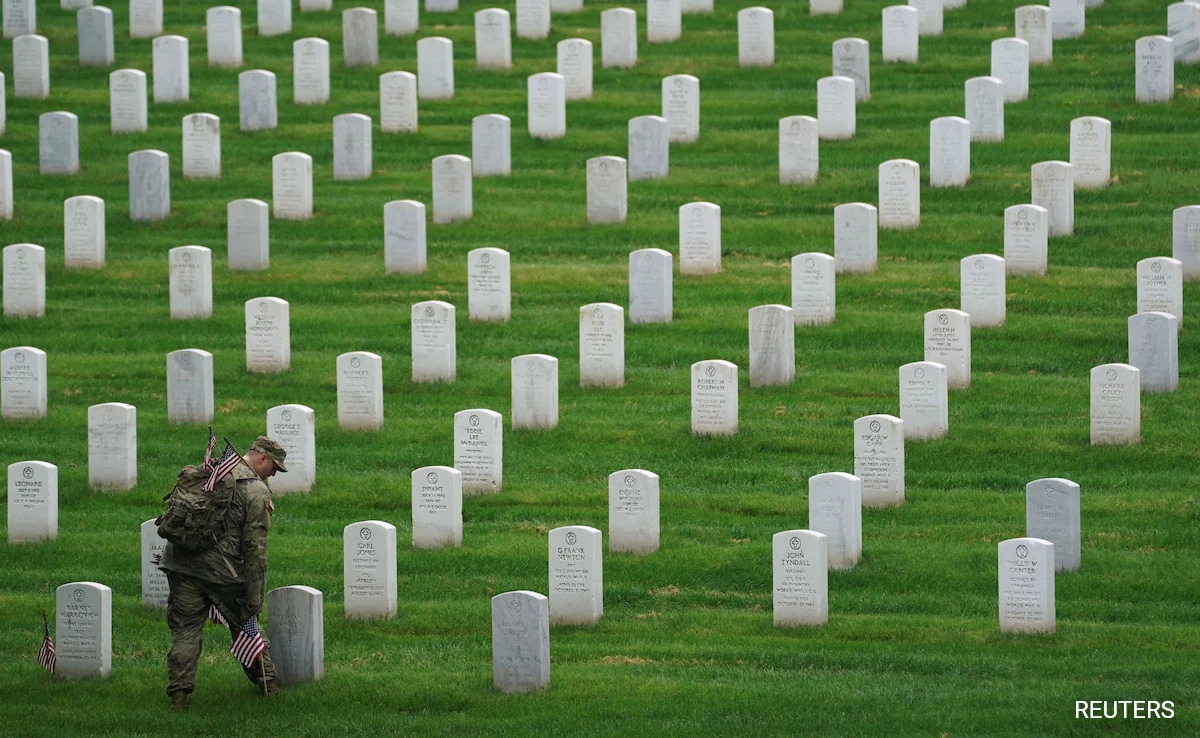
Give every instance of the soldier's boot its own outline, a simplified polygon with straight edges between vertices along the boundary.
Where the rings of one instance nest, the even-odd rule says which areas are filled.
[[[265,696],[274,696],[280,694],[280,688],[276,679],[267,679],[262,687],[262,694]]]
[[[171,695],[171,709],[184,710],[189,707],[189,695],[185,692],[176,692]]]

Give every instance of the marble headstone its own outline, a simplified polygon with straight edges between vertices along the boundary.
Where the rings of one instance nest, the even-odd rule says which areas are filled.
[[[586,166],[587,217],[589,224],[619,224],[625,222],[627,207],[627,188],[626,159],[614,156],[601,156],[588,159]]]
[[[673,259],[671,254],[663,249],[647,248],[631,252],[629,258],[629,319],[631,323],[671,323],[673,316]]]
[[[685,74],[676,74],[662,78],[662,117],[668,120],[668,135],[670,143],[686,143],[698,141],[700,131],[700,81],[696,76]]]
[[[488,8],[475,13],[474,20],[476,68],[481,69],[500,70],[511,69],[512,62],[511,17],[509,11],[499,8]]]
[[[1003,325],[1006,318],[1006,275],[1004,259],[990,254],[977,254],[960,259],[960,310],[970,315],[970,324],[972,328],[994,327]]]
[[[79,171],[79,130],[78,117],[73,113],[61,111],[40,114],[38,118],[39,140],[39,154],[40,174],[72,174]]]
[[[163,0],[129,0],[129,22],[131,38],[153,38],[159,36],[163,33]]]
[[[57,539],[58,531],[58,466],[42,461],[23,461],[9,464],[7,468],[7,540],[9,544]]]
[[[515,14],[516,34],[518,38],[536,40],[546,39],[549,35],[551,28],[550,0],[515,0]]]
[[[564,77],[564,92],[566,100],[591,100],[593,92],[593,45],[589,40],[578,38],[571,38],[558,42],[557,47],[557,72]]]
[[[655,115],[646,115],[630,119],[628,126],[628,179],[632,181],[667,178],[669,171],[669,123],[664,117]]]
[[[819,79],[817,85],[818,135],[821,140],[846,140],[854,137],[856,130],[856,89],[854,80],[848,77],[832,76]]]
[[[46,351],[30,346],[18,346],[0,350],[0,418],[7,420],[26,420],[46,417],[48,408],[47,368]]]
[[[511,379],[511,429],[557,428],[559,412],[558,359],[545,354],[526,354],[512,358],[510,363]]]
[[[1136,101],[1140,103],[1165,102],[1171,100],[1174,94],[1174,65],[1175,61],[1172,41],[1168,36],[1157,35],[1138,38],[1135,47],[1136,72],[1135,77],[1135,87]]]
[[[411,307],[411,378],[414,383],[443,382],[454,382],[456,378],[456,340],[455,307],[451,304],[437,299],[415,303]]]
[[[622,387],[624,383],[625,354],[624,347],[624,309],[612,303],[592,303],[579,307],[580,387]]]
[[[527,83],[527,106],[529,135],[534,138],[555,139],[564,137],[566,132],[565,82],[562,75],[552,72],[544,72],[529,76]]]
[[[369,116],[356,113],[337,115],[333,120],[333,158],[334,180],[338,181],[368,179],[372,173],[372,122]]]
[[[608,499],[609,551],[645,554],[659,550],[660,520],[659,475],[643,469],[627,469],[611,473],[608,478]]]
[[[751,387],[790,384],[795,377],[795,321],[792,308],[785,305],[762,305],[749,309],[749,379]]]
[[[380,131],[386,133],[411,133],[418,131],[418,100],[416,75],[402,71],[387,72],[380,76]]]
[[[1163,312],[1143,312],[1128,317],[1128,343],[1129,365],[1136,367],[1140,373],[1140,387],[1142,392],[1173,392],[1178,388],[1179,376],[1178,337],[1178,319],[1173,315]]]
[[[549,531],[549,611],[551,625],[595,625],[602,616],[604,608],[603,585],[603,555],[601,531],[588,526],[577,525],[554,528]]]
[[[524,693],[548,688],[550,678],[549,613],[548,597],[531,591],[520,590],[502,593],[494,596],[491,601],[493,684],[495,689],[503,693]]]
[[[189,42],[186,37],[175,35],[167,35],[155,38],[152,43],[153,57],[152,65],[153,97],[155,103],[187,102],[190,97]]]
[[[1026,488],[1026,536],[1050,541],[1053,545],[1055,571],[1077,571],[1081,565],[1081,535],[1080,486],[1071,480],[1060,478],[1043,478],[1027,483]]]
[[[293,42],[293,102],[297,105],[319,105],[327,103],[330,98],[330,50],[328,41],[318,38],[302,38]]]
[[[280,443],[287,452],[286,461],[288,472],[279,471],[271,478],[271,491],[276,494],[299,492],[303,493],[310,492],[315,485],[316,474],[315,414],[312,408],[299,404],[286,404],[268,408],[266,415],[266,435]]]
[[[1192,64],[1200,61],[1200,3],[1192,2],[1177,2],[1167,6],[1167,27],[1175,58],[1176,64]]]
[[[454,98],[455,82],[453,60],[453,42],[449,38],[438,36],[421,38],[417,43],[417,66],[418,96],[419,100],[448,100]]]
[[[680,0],[646,0],[646,40],[650,43],[661,43],[677,41],[680,37],[682,30]]]
[[[467,256],[468,310],[470,320],[489,322],[507,322],[511,317],[511,270],[509,253],[501,248],[485,247],[471,250]]]
[[[820,252],[810,252],[796,255],[791,260],[791,307],[796,325],[820,325],[832,322],[836,315],[835,258]]]
[[[1183,265],[1181,261],[1170,257],[1151,257],[1137,262],[1136,268],[1137,282],[1137,313],[1156,311],[1171,314],[1177,318],[1176,328],[1182,326],[1183,314]]]
[[[384,204],[385,269],[387,273],[419,274],[425,272],[427,261],[426,226],[426,209],[424,204],[413,200],[397,200]]]
[[[35,33],[16,37],[12,42],[12,77],[14,98],[41,99],[48,98],[50,93],[49,58],[48,39]]]
[[[462,474],[456,469],[444,466],[426,466],[414,470],[411,475],[411,497],[412,545],[417,548],[459,547],[462,543],[463,527],[462,504]]]
[[[81,66],[106,66],[114,62],[114,36],[113,15],[110,9],[102,7],[84,7],[77,12],[77,29],[79,62]]]
[[[171,211],[169,157],[164,151],[150,149],[132,152],[128,157],[128,178],[130,219],[136,221],[155,221],[167,218]]]
[[[217,116],[206,113],[195,113],[184,117],[182,121],[182,170],[184,179],[219,179],[221,174],[221,145],[220,120]]]
[[[884,229],[914,229],[920,225],[920,165],[915,161],[904,159],[895,159],[881,163],[878,168],[878,226]]]
[[[111,671],[112,653],[112,589],[105,585],[88,581],[61,584],[56,590],[55,646],[56,650],[55,673],[59,679],[68,680],[83,678],[106,678]]]
[[[705,360],[691,364],[691,429],[693,434],[718,436],[736,434],[738,429],[738,367],[726,360]]]
[[[1017,7],[1014,14],[1015,22],[1015,37],[1029,42],[1029,61],[1031,65],[1043,65],[1051,63],[1053,59],[1053,38],[1051,30],[1051,9],[1044,5],[1027,5]]]
[[[1048,541],[1036,538],[1013,538],[998,543],[999,621],[1001,632],[1030,633],[1053,633],[1056,627],[1055,608],[1055,545]]]
[[[454,460],[453,467],[462,473],[462,491],[467,495],[499,493],[502,488],[503,456],[503,424],[501,414],[492,410],[477,408],[458,411],[454,416]]]
[[[364,66],[369,67],[374,66],[379,63],[378,24],[377,12],[373,9],[364,7],[357,7],[344,10],[342,16],[343,62],[346,68]]]
[[[905,457],[903,420],[885,413],[860,417],[854,421],[854,474],[862,481],[862,503],[864,507],[884,507],[903,504],[905,500]]]
[[[819,171],[819,127],[818,120],[810,116],[799,115],[782,118],[779,122],[779,180],[781,184],[813,184],[817,182]]]
[[[289,34],[292,30],[292,0],[257,0],[257,35],[263,37]]]
[[[1048,0],[1051,18],[1051,35],[1054,40],[1077,38],[1083,36],[1085,28],[1085,0]]]
[[[450,154],[437,157],[432,161],[432,219],[434,224],[445,224],[473,218],[472,164],[470,159],[462,155]]]
[[[1189,281],[1200,279],[1200,205],[1190,205],[1177,208],[1173,211],[1172,222],[1172,256],[1181,262],[1184,279]]]
[[[288,220],[303,220],[313,217],[313,188],[312,183],[313,161],[311,156],[305,153],[292,151],[275,155],[272,159],[273,213],[275,219]]]
[[[768,67],[773,65],[775,61],[774,15],[771,9],[759,6],[742,8],[737,14],[738,46],[739,67]]]
[[[141,602],[143,607],[166,610],[169,594],[169,585],[165,573],[157,567],[165,551],[167,541],[159,536],[155,518],[143,522],[140,527],[141,579]]]
[[[953,116],[938,117],[930,122],[929,146],[930,152],[929,183],[931,187],[960,187],[966,185],[971,175],[970,142],[971,144],[970,123],[966,118]]]
[[[808,481],[808,517],[810,530],[824,534],[827,540],[828,565],[831,570],[845,570],[855,567],[862,556],[862,481],[853,475],[841,472],[828,472],[811,476]]]
[[[109,79],[110,109],[110,127],[112,133],[134,133],[148,131],[147,77],[144,72],[134,69],[122,69],[111,73]]]
[[[680,273],[687,275],[715,274],[721,271],[721,207],[715,204],[706,202],[691,202],[679,208],[679,241]]]
[[[1072,235],[1074,231],[1074,176],[1073,167],[1068,161],[1047,161],[1032,165],[1031,173],[1031,203],[1047,210],[1047,233],[1050,238]]]
[[[1031,204],[1021,204],[1008,207],[1004,212],[1004,262],[1006,273],[1014,275],[1042,275],[1046,273],[1048,256],[1048,214],[1045,208]]]
[[[36,318],[44,317],[46,306],[46,280],[45,249],[38,244],[10,244],[3,249],[3,314],[7,317]]]
[[[829,567],[828,538],[824,533],[810,530],[791,530],[776,533],[772,539],[773,587],[773,613],[774,625],[784,627],[823,625],[828,622],[828,571]]]
[[[899,369],[899,406],[905,440],[921,441],[940,438],[948,434],[948,398],[947,371],[945,365],[937,362],[923,361],[904,364]]]
[[[860,38],[849,37],[836,40],[832,45],[832,75],[837,76],[849,77],[855,81],[856,102],[864,102],[870,100],[870,61],[869,42]]]
[[[924,331],[924,361],[942,363],[947,369],[947,385],[949,389],[960,389],[969,387],[971,382],[971,336],[972,320],[970,315],[962,310],[946,309],[937,309],[925,313],[923,321]]]
[[[290,370],[290,312],[288,302],[276,297],[260,297],[247,300],[244,306],[245,328],[245,364],[247,373],[276,373]]]
[[[324,673],[323,593],[309,586],[295,585],[273,589],[267,592],[266,610],[269,614],[267,629],[271,641],[270,652],[277,671],[277,678],[281,686],[321,680]]]
[[[371,352],[357,351],[340,354],[336,360],[338,415],[338,426],[345,430],[378,430],[383,427],[384,419],[382,372],[382,360],[380,356]]]
[[[876,207],[866,203],[857,202],[839,205],[834,208],[834,248],[835,268],[837,273],[867,273],[877,270],[878,212]]]
[[[199,349],[183,349],[167,353],[166,360],[167,397],[168,422],[172,424],[211,424],[214,415],[213,354]]]
[[[1136,367],[1128,364],[1112,363],[1094,367],[1090,373],[1090,445],[1135,444],[1140,442],[1141,371]]]
[[[349,619],[387,619],[395,616],[397,611],[397,541],[395,525],[380,520],[367,520],[348,524],[343,530],[343,588],[345,617]]]
[[[1111,176],[1111,122],[1104,118],[1093,116],[1087,116],[1073,119],[1070,126],[1070,162],[1072,166],[1074,186],[1078,189],[1101,189],[1107,187]]]
[[[100,269],[105,266],[106,240],[105,201],[95,196],[81,195],[65,199],[64,204],[64,266],[69,269],[81,268]]]
[[[212,273],[211,250],[206,247],[190,245],[172,248],[169,252],[169,300],[170,318],[175,319],[209,318],[212,313]]]
[[[965,107],[964,114],[970,125],[971,140],[981,142],[998,142],[1004,140],[1004,112],[1003,81],[995,77],[975,77],[967,80],[964,86]]]
[[[611,8],[601,12],[601,52],[603,68],[631,68],[637,64],[638,55],[637,36],[637,13],[630,8]]]
[[[1029,91],[1029,69],[1030,63],[1029,42],[1019,38],[1003,38],[992,42],[991,53],[990,76],[1002,79],[1004,100],[1007,103],[1026,101]]]
[[[914,63],[918,61],[919,47],[919,14],[916,8],[904,5],[884,7],[882,14],[882,62],[887,63]]]
[[[227,206],[227,254],[228,268],[233,271],[257,271],[269,268],[269,206],[262,200],[248,198],[231,201]]]
[[[511,174],[511,118],[500,114],[484,114],[472,119],[472,173],[474,177],[495,176],[507,176]]]
[[[389,35],[405,36],[416,33],[419,27],[420,0],[385,0],[384,7],[385,21],[385,33]]]
[[[111,402],[89,406],[88,411],[88,474],[89,486],[94,489],[114,491],[124,491],[136,487],[138,478],[137,459],[137,435],[136,408],[128,403]]]
[[[206,33],[208,66],[220,68],[236,68],[241,66],[243,61],[243,45],[241,9],[230,6],[210,7],[206,12]]]

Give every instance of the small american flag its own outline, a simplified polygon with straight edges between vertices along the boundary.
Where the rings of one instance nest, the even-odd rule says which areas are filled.
[[[226,440],[225,448],[219,459],[213,464],[209,478],[202,487],[203,491],[208,492],[212,492],[225,476],[235,468],[241,460],[241,458],[231,444]]]
[[[228,623],[215,604],[210,604],[209,618],[212,622],[222,626],[228,627]]]
[[[43,612],[44,636],[37,658],[39,664],[47,671],[52,674],[54,672],[56,661],[56,652],[53,643],[47,619]]]
[[[256,659],[265,651],[265,645],[255,619],[252,615],[236,635],[230,650],[241,663],[248,668],[254,668]]]
[[[215,447],[217,441],[211,427],[209,427],[209,436],[203,465],[205,470],[212,471],[212,453]]]

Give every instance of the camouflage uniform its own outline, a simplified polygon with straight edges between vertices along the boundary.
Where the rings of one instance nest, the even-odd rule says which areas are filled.
[[[168,695],[189,694],[194,690],[197,667],[202,647],[202,629],[209,616],[209,606],[214,603],[227,622],[234,638],[251,615],[262,611],[267,563],[266,547],[272,509],[269,489],[244,460],[221,483],[236,485],[227,517],[227,531],[215,547],[201,552],[191,552],[168,543],[160,565],[166,574],[170,588],[167,609],[167,618],[171,633],[171,646],[168,656]],[[262,639],[268,648],[263,652],[262,663],[268,688],[273,687],[276,675],[265,634]],[[257,662],[253,667],[243,667],[248,678],[255,684],[263,685],[263,678]]]

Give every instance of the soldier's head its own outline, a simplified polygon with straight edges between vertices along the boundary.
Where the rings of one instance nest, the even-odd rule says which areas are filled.
[[[266,479],[273,475],[278,471],[286,472],[287,468],[284,464],[287,452],[278,442],[266,436],[260,436],[252,444],[245,458],[246,462],[261,478]]]

